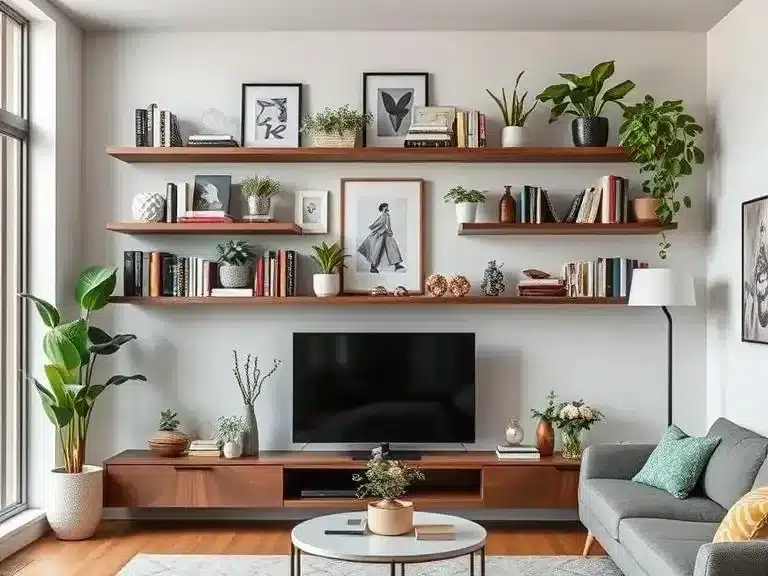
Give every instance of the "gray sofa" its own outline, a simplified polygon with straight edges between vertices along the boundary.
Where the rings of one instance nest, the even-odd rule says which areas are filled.
[[[681,501],[664,491],[632,482],[631,478],[640,470],[655,446],[632,444],[591,445],[584,453],[580,474],[579,495],[579,513],[581,521],[604,548],[626,576],[768,576],[768,541],[755,541],[739,543],[711,543],[716,531],[730,506],[754,487],[768,485],[768,440],[721,417],[713,424],[708,434],[722,439],[712,456],[693,495]]]

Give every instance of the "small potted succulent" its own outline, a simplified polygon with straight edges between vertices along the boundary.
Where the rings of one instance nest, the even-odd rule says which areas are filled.
[[[495,101],[501,112],[504,123],[504,127],[502,131],[502,147],[521,147],[526,145],[525,130],[524,126],[529,116],[536,107],[539,101],[535,99],[533,105],[526,110],[525,105],[525,101],[528,95],[527,91],[522,94],[522,96],[518,96],[518,86],[521,78],[525,71],[523,70],[518,74],[512,96],[511,101],[508,100],[503,87],[500,98],[493,94],[490,90],[486,89],[491,98]]]
[[[548,404],[546,408],[542,411],[531,409],[532,418],[539,421],[536,430],[536,444],[541,457],[548,457],[553,455],[554,451],[555,439],[553,425],[557,420],[557,408],[556,401],[557,397],[553,389],[547,396]]]
[[[343,250],[336,242],[328,246],[324,241],[321,244],[312,246],[314,253],[310,256],[320,268],[320,272],[313,275],[313,288],[316,296],[321,297],[337,296],[340,291],[340,279],[339,272],[344,266],[344,259],[349,256],[344,254]]]
[[[221,286],[225,288],[240,288],[248,286],[250,275],[250,268],[249,264],[255,259],[256,255],[253,246],[245,241],[234,241],[230,240],[217,246],[217,261],[219,264],[219,278]]]
[[[237,458],[242,455],[243,447],[243,435],[246,430],[246,425],[241,416],[234,415],[227,417],[219,417],[216,422],[216,435],[223,445],[223,453],[226,458]]]
[[[303,120],[302,131],[312,133],[314,146],[323,147],[332,147],[355,148],[358,134],[373,122],[373,115],[369,113],[365,114],[346,105],[336,109],[326,107],[324,111],[313,115],[307,115]]]
[[[444,197],[445,203],[452,202],[456,204],[456,215],[458,224],[475,222],[477,215],[477,204],[485,202],[486,198],[484,194],[478,190],[474,189],[468,190],[462,186],[456,186],[449,191]]]
[[[149,450],[160,457],[180,457],[188,449],[189,439],[186,434],[178,431],[180,423],[177,417],[177,413],[169,409],[161,412],[160,421],[158,431],[148,442]]]
[[[583,432],[590,429],[592,425],[603,420],[603,414],[597,410],[585,404],[583,400],[559,404],[556,409],[556,417],[555,424],[561,432],[562,444],[562,457],[570,459],[580,459],[582,454],[582,440]]]
[[[272,219],[272,199],[280,192],[281,188],[279,181],[268,176],[262,177],[256,176],[244,179],[241,183],[241,195],[247,199],[248,214],[243,219],[251,221],[268,221]]]

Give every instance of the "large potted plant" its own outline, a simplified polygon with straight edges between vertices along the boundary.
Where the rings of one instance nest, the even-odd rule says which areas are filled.
[[[334,109],[326,107],[324,111],[313,115],[307,115],[303,120],[302,131],[308,132],[312,134],[314,146],[325,147],[337,147],[352,148],[356,145],[358,134],[373,121],[372,113],[364,114],[346,104],[342,107]]]
[[[500,98],[493,94],[490,90],[486,89],[490,96],[498,106],[502,114],[502,118],[504,122],[504,127],[502,130],[502,147],[521,147],[526,145],[525,130],[525,124],[529,116],[537,106],[539,100],[534,100],[533,105],[526,109],[525,105],[525,101],[528,95],[527,91],[522,94],[522,96],[518,96],[518,86],[521,78],[526,71],[522,70],[517,77],[515,85],[512,95],[511,101],[508,100],[503,87]]]
[[[486,198],[484,194],[478,190],[474,189],[468,190],[462,186],[457,186],[449,190],[449,191],[444,197],[445,203],[452,202],[456,205],[456,215],[458,224],[475,222],[477,214],[477,204],[485,202]]]
[[[268,176],[262,177],[256,176],[244,179],[241,183],[241,193],[247,200],[248,213],[244,220],[269,221],[272,217],[272,199],[280,192],[281,188],[279,181]]]
[[[564,113],[577,117],[572,121],[572,135],[575,146],[595,146],[602,147],[607,145],[609,133],[609,120],[600,115],[608,102],[618,103],[636,86],[632,81],[626,80],[602,92],[606,81],[613,76],[615,69],[614,60],[598,64],[588,75],[583,76],[567,73],[558,74],[568,82],[550,86],[537,96],[537,100],[544,102],[553,102],[549,123],[557,121]]]
[[[314,252],[311,256],[312,260],[320,267],[320,272],[313,275],[313,289],[317,297],[327,297],[339,295],[340,289],[340,279],[339,272],[344,266],[344,259],[349,256],[344,254],[343,250],[336,242],[328,246],[324,241],[321,244],[312,246]]]
[[[636,219],[641,222],[659,222],[663,224],[671,223],[683,206],[690,208],[692,199],[685,194],[680,201],[677,197],[681,179],[692,174],[693,166],[702,164],[705,159],[703,151],[696,145],[698,137],[704,130],[697,122],[694,117],[686,113],[682,100],[668,101],[658,105],[652,96],[647,95],[644,101],[633,106],[624,106],[624,121],[619,131],[621,145],[626,149],[632,161],[640,165],[640,173],[648,176],[642,185],[646,197],[633,199],[633,206]],[[670,244],[662,231],[659,254],[662,259],[666,258]]]
[[[47,330],[43,340],[43,350],[47,362],[43,368],[47,381],[46,386],[30,375],[25,375],[37,391],[46,414],[56,429],[64,465],[53,469],[49,481],[49,490],[46,511],[48,521],[58,538],[65,540],[79,540],[91,537],[99,524],[102,514],[102,467],[85,465],[87,439],[92,413],[97,400],[105,390],[132,380],[147,381],[143,375],[115,375],[105,380],[94,375],[94,367],[99,357],[114,354],[124,345],[136,338],[134,334],[119,334],[112,336],[91,323],[91,313],[105,307],[115,288],[117,269],[113,267],[93,267],[85,270],[79,276],[75,290],[75,298],[80,310],[80,319],[64,323],[57,308],[44,300],[29,294],[21,294],[22,298],[34,303]]]
[[[219,279],[222,287],[227,288],[240,288],[248,286],[250,275],[250,268],[249,264],[255,259],[256,254],[252,245],[245,241],[236,241],[230,240],[217,246],[217,259],[219,266]]]

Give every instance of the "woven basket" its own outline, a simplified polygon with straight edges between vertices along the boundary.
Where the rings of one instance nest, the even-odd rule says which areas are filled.
[[[316,147],[354,148],[356,144],[356,139],[357,133],[353,131],[343,133],[342,135],[336,132],[329,133],[317,132],[313,132],[313,145]]]
[[[148,446],[151,452],[156,455],[162,457],[181,457],[187,449],[189,444],[189,439],[185,434],[178,432],[166,432],[160,431],[148,441]]]

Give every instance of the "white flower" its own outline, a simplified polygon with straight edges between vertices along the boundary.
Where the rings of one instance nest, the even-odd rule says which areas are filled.
[[[393,465],[389,468],[388,473],[391,476],[401,476],[402,474],[402,469],[395,465]]]
[[[572,404],[568,404],[562,408],[560,414],[560,418],[564,420],[570,420],[575,419],[579,417],[579,408]]]
[[[584,419],[588,420],[592,420],[594,416],[592,409],[588,406],[584,405],[582,405],[579,409],[580,416]]]

